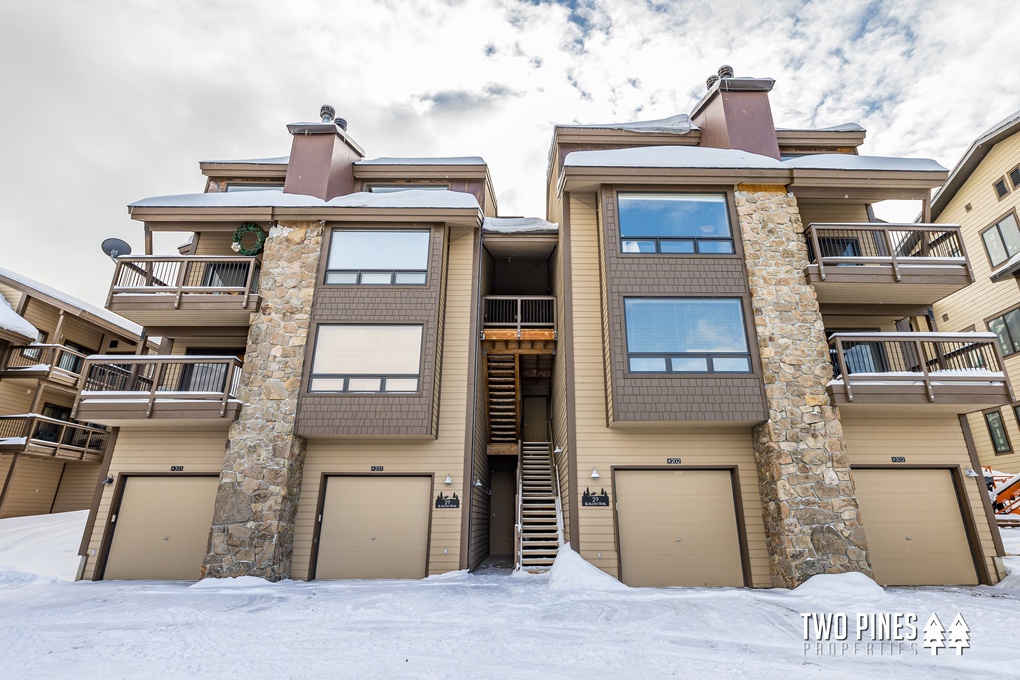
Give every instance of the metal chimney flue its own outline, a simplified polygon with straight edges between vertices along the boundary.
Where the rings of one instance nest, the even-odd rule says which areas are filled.
[[[708,77],[706,81],[706,85],[707,89],[711,89],[714,84],[720,80],[719,76],[713,74]]]
[[[333,121],[341,130],[346,131],[348,126],[346,119],[337,117]]]
[[[734,77],[734,71],[732,67],[728,65],[722,65],[718,70],[718,78],[730,78]]]
[[[335,115],[335,111],[334,107],[328,104],[325,104],[320,107],[321,122],[326,123],[332,122]]]

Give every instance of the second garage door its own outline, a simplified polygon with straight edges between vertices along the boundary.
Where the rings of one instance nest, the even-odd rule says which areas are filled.
[[[432,479],[424,476],[388,477],[337,476],[328,478],[323,506],[315,573],[315,579],[418,578],[426,577],[428,537]]]
[[[920,585],[977,584],[978,580],[958,500],[950,471],[945,469],[855,469],[853,474],[861,515],[876,582],[885,585]]]
[[[744,580],[731,474],[728,470],[630,470],[616,472],[615,478],[622,581],[630,586],[744,586]]]
[[[113,529],[113,538],[104,575],[104,579],[146,579],[197,580],[206,554],[218,480],[218,476],[200,477],[154,477],[132,476],[126,478]]]

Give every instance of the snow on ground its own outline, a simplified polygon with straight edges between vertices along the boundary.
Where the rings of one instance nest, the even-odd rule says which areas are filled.
[[[552,575],[512,576],[456,572],[419,581],[302,582],[269,583],[254,577],[201,582],[78,582],[38,581],[0,582],[0,676],[16,678],[216,678],[249,676],[291,678],[778,678],[992,678],[1015,665],[1020,624],[1020,587],[881,588],[858,575],[816,577],[796,590],[591,588],[605,581],[574,554],[561,555]],[[946,628],[959,611],[971,629],[971,647],[958,656],[950,649],[933,656],[917,642],[915,656],[907,642],[902,653],[888,642],[866,654],[866,639],[854,654],[853,632],[846,651],[805,648],[802,613],[849,613],[916,613],[920,627],[936,611]],[[65,566],[46,567],[51,555],[58,562],[74,552],[78,541],[71,528],[73,514],[79,531],[85,520],[82,512],[0,522],[0,561],[22,571],[30,567],[67,576]],[[1020,530],[1004,530],[1008,546],[1020,544]],[[50,520],[54,531],[46,541],[44,525]],[[1015,571],[1020,573],[1020,558],[1010,558]]]

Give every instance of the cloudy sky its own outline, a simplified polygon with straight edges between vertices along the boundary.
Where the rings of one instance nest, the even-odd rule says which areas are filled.
[[[103,237],[120,236],[141,252],[142,226],[127,217],[125,204],[145,196],[203,191],[198,160],[286,155],[290,149],[286,123],[316,118],[320,104],[332,103],[369,156],[482,155],[490,165],[502,215],[543,215],[546,159],[553,124],[653,119],[688,112],[705,91],[705,78],[725,63],[739,75],[776,78],[771,100],[777,126],[826,126],[853,121],[869,129],[862,153],[930,157],[951,168],[975,136],[1020,107],[1020,71],[1016,66],[1020,5],[1016,0],[720,0],[695,2],[660,0],[286,0],[52,0],[0,3],[0,144],[5,162],[0,168],[0,264],[102,305],[113,268],[98,247]]]

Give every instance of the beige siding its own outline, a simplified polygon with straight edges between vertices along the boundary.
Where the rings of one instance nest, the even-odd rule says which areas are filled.
[[[100,464],[95,464],[70,462],[65,465],[52,507],[52,512],[57,513],[77,510],[88,509],[91,505],[96,486],[99,482]]]
[[[0,508],[0,518],[44,514],[49,513],[54,499],[64,463],[50,459],[21,455],[15,463],[10,485]]]
[[[753,586],[770,586],[769,566],[750,428],[723,428],[692,431],[627,431],[606,428],[606,383],[604,379],[603,337],[595,199],[593,195],[570,197],[573,347],[579,494],[587,487],[597,491],[604,487],[613,495],[611,472],[613,466],[665,466],[667,457],[680,457],[684,465],[736,465],[748,543]],[[585,559],[614,576],[619,575],[613,508],[578,507],[580,550]],[[591,480],[592,469],[597,469],[601,479]]]
[[[563,348],[565,309],[565,295],[563,269],[563,249],[558,247],[553,257],[551,271],[554,295],[556,296],[556,316],[559,327],[557,331],[560,338],[556,354],[553,359],[551,383],[551,402],[550,409],[553,446],[561,448],[561,453],[556,456],[556,463],[558,467],[561,504],[562,508],[565,538],[570,536],[570,522],[568,448],[568,424],[567,409],[568,404],[567,387],[566,356]]]
[[[968,414],[968,420],[980,461],[983,466],[987,466],[997,471],[1015,473],[1020,472],[1020,428],[1018,428],[1015,411],[1009,406],[1000,407],[1002,420],[1006,428],[1012,451],[1002,454],[997,454],[994,449],[984,412],[977,412]],[[1020,373],[1014,372],[1013,375],[1020,377]]]
[[[53,333],[57,323],[59,312],[56,308],[46,303],[35,298],[30,297],[23,312],[22,316],[40,331],[45,331],[47,335],[46,343],[54,343]]]
[[[20,381],[0,380],[0,415],[26,414],[30,410],[35,392],[34,386],[30,387]]]
[[[798,199],[798,206],[802,220],[805,225],[813,223],[855,223],[870,222],[866,204],[846,201],[833,202],[829,201],[815,201]]]
[[[14,454],[0,454],[0,489],[1,491],[7,479],[8,473],[14,460]]]
[[[238,255],[231,248],[233,233],[228,231],[207,231],[200,234],[196,250],[195,255],[208,255],[212,256],[225,255]]]
[[[0,293],[8,302],[13,309],[16,310],[23,294],[18,290],[12,287],[2,283],[0,283]]]
[[[121,429],[111,459],[110,474],[116,478],[120,473],[169,473],[171,465],[183,465],[185,472],[221,472],[227,438],[224,430],[199,430],[180,428],[125,427]],[[83,579],[93,579],[98,554],[106,528],[115,485],[108,485],[104,487],[95,523],[89,540],[87,560]]]
[[[471,511],[468,562],[469,569],[475,567],[488,555],[490,510],[490,496],[481,489],[471,486]],[[490,488],[491,484],[487,452],[487,401],[483,385],[479,383],[479,390],[475,405],[474,414],[473,463],[474,471],[468,473],[468,477],[473,479],[472,475],[477,476],[485,488]],[[480,382],[484,371],[485,356],[479,350],[476,365],[477,374]]]
[[[841,418],[851,465],[891,464],[890,456],[905,456],[907,465],[951,465],[966,468],[971,465],[959,420],[953,416],[938,418],[859,418],[843,413]],[[985,493],[982,479],[965,478],[967,497],[989,573],[996,574],[993,562],[995,549],[982,504],[981,494]]]
[[[308,444],[296,523],[292,577],[303,579],[308,573],[322,474],[348,472],[368,473],[371,466],[382,465],[385,473],[430,473],[434,475],[433,499],[440,491],[464,497],[465,479],[464,460],[469,372],[470,316],[471,311],[473,239],[469,232],[451,236],[449,256],[449,274],[446,297],[445,341],[443,346],[438,439],[429,441],[369,440],[315,441]],[[430,575],[460,569],[461,512],[467,511],[467,502],[459,509],[433,510],[428,563]],[[449,473],[454,483],[447,488],[442,482]]]

